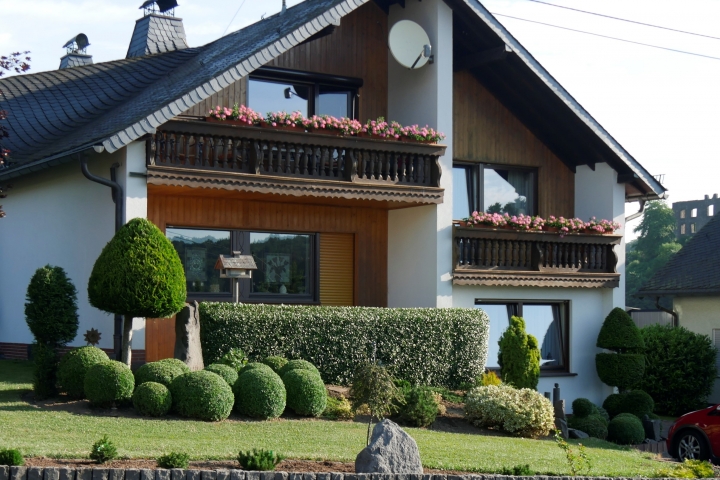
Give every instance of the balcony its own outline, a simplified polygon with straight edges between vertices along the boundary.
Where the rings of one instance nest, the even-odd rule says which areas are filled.
[[[458,285],[606,288],[618,288],[620,275],[616,270],[618,259],[613,247],[621,243],[622,235],[573,234],[562,237],[556,233],[542,232],[526,232],[478,227],[474,228],[453,226],[453,257],[454,261],[453,284]]]
[[[335,198],[381,202],[389,208],[443,203],[443,189],[439,187],[441,172],[439,161],[445,150],[445,146],[311,133],[289,129],[283,130],[179,119],[164,124],[147,142],[148,183],[158,185],[186,186],[305,197]]]

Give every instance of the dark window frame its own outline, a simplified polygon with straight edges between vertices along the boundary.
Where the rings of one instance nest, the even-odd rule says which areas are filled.
[[[231,250],[236,251],[241,251],[243,244],[243,236],[253,233],[262,233],[286,235],[309,235],[311,244],[308,278],[308,294],[279,294],[257,293],[250,292],[252,279],[240,279],[240,302],[245,303],[299,304],[320,305],[319,290],[320,281],[319,277],[320,259],[320,233],[312,232],[276,231],[272,230],[192,227],[177,225],[167,225],[166,230],[171,228],[191,230],[217,231],[230,232],[230,238]],[[233,302],[233,292],[212,293],[208,292],[187,292],[187,301]],[[231,255],[232,251],[226,254]]]
[[[340,88],[350,92],[347,109],[351,113],[350,118],[358,120],[359,102],[359,90],[363,85],[363,80],[359,78],[331,75],[272,67],[261,67],[250,75],[249,79],[269,82],[301,84],[308,87],[310,92],[308,100],[308,116],[316,115],[320,94],[320,87]],[[247,104],[250,104],[251,86],[248,81],[247,94]],[[268,112],[258,112],[262,115]]]
[[[570,373],[570,363],[571,309],[569,300],[528,300],[476,299],[474,305],[482,309],[482,305],[497,305],[514,306],[513,316],[523,317],[523,305],[553,306],[557,305],[564,310],[564,324],[561,324],[560,330],[562,349],[563,365],[559,366],[540,366],[541,376],[563,375]],[[500,371],[495,367],[488,367],[489,370]]]
[[[470,210],[466,216],[469,216],[473,211],[484,212],[486,207],[484,204],[484,176],[486,168],[494,168],[518,171],[533,174],[533,208],[529,215],[538,215],[538,168],[521,166],[498,164],[483,162],[473,162],[469,161],[455,160],[453,163],[453,168],[464,168],[466,172],[468,203]],[[452,220],[462,220],[460,218]]]

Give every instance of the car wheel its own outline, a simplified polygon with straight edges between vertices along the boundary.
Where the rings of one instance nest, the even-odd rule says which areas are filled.
[[[686,431],[680,433],[680,434],[676,449],[677,457],[680,461],[689,460],[709,460],[709,455],[705,440],[698,433],[691,431]]]

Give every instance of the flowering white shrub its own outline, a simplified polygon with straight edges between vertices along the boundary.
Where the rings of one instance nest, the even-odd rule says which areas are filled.
[[[477,387],[470,391],[466,397],[465,410],[465,416],[475,425],[482,428],[490,428],[502,430],[509,433],[524,437],[535,438],[548,435],[554,427],[554,412],[550,401],[536,391],[526,388],[518,389],[502,384]]]
[[[317,367],[326,383],[349,384],[358,365],[374,357],[388,367],[394,376],[412,383],[456,388],[465,382],[472,382],[484,369],[487,356],[489,320],[487,314],[478,309],[407,309],[352,307],[285,306],[280,305],[213,303],[200,303],[201,338],[204,360],[210,365],[231,348],[241,348],[252,360],[273,355],[309,360]]]

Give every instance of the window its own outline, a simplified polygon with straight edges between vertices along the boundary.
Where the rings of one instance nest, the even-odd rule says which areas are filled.
[[[690,226],[690,233],[696,233],[696,225],[695,223],[691,223]]]
[[[456,163],[453,167],[453,216],[455,220],[467,217],[473,211],[483,211],[489,213],[495,213],[515,215],[520,214],[532,215],[536,214],[537,175],[534,169],[508,167],[504,166],[483,164],[470,164]]]
[[[325,75],[268,67],[262,67],[250,76],[248,84],[248,106],[263,115],[269,112],[287,111],[286,112],[300,111],[304,116],[321,115],[356,118],[357,110],[358,89],[362,86],[362,80],[353,78]]]
[[[680,227],[680,233],[681,235],[685,235],[686,233],[686,224],[681,224]]]
[[[697,216],[697,212],[698,212],[697,208],[693,208],[692,210],[691,208],[691,218],[696,218]]]
[[[707,210],[707,216],[711,217],[714,216],[714,205],[710,204],[712,205],[708,205]]]
[[[683,209],[681,210],[680,211],[680,218],[682,219],[686,218],[686,211],[687,210]]]
[[[489,349],[487,363],[487,368],[499,368],[498,359],[499,348],[498,342],[502,334],[508,327],[510,316],[520,316],[525,320],[527,332],[534,335],[538,340],[541,353],[541,370],[546,371],[568,372],[568,302],[516,302],[488,301],[476,300],[476,307],[484,310],[490,318],[490,330]]]
[[[244,231],[238,230],[206,230],[177,227],[167,227],[166,234],[178,252],[186,273],[188,294],[189,298],[232,299],[232,287],[230,279],[221,279],[214,267],[219,255],[231,255],[237,251],[252,255],[258,268],[252,274],[252,278],[240,280],[240,301],[252,301],[294,303],[315,303],[318,298],[316,275],[318,271],[317,234],[304,234]]]

